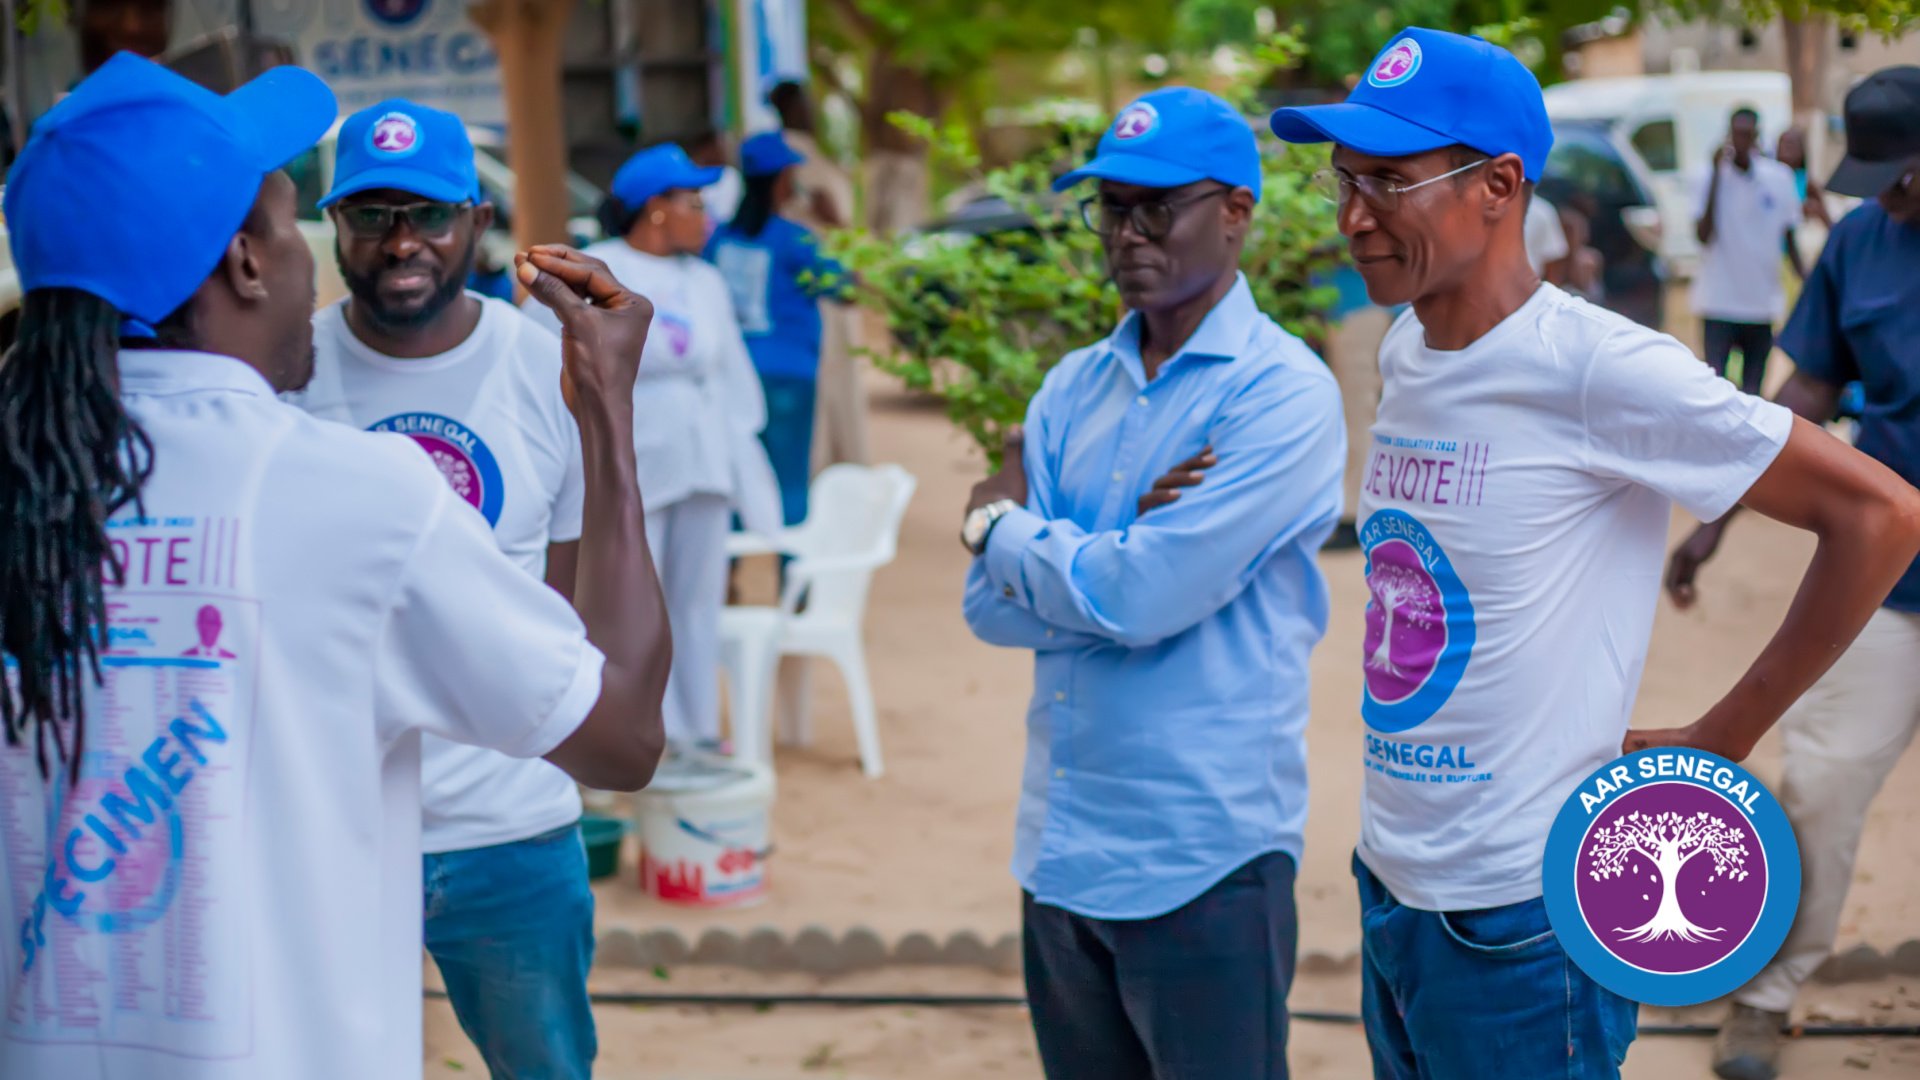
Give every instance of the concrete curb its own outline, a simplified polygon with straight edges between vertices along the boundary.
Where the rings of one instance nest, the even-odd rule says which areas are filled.
[[[822,926],[808,926],[791,935],[770,925],[743,934],[723,928],[707,929],[693,942],[676,930],[662,929],[637,933],[626,929],[608,929],[599,936],[596,963],[610,967],[669,968],[685,964],[738,967],[761,972],[801,972],[825,977],[892,967],[938,966],[972,968],[1013,977],[1021,972],[1022,945],[1019,933],[1006,933],[990,943],[973,931],[958,931],[941,940],[926,932],[907,933],[890,947],[879,933],[868,927],[855,927],[838,936]],[[1815,981],[1827,985],[1870,981],[1890,975],[1920,976],[1920,939],[1911,939],[1885,951],[1863,944],[1829,957],[1812,976]],[[1351,973],[1359,967],[1357,949],[1338,954],[1310,949],[1298,957],[1299,974],[1321,976]]]

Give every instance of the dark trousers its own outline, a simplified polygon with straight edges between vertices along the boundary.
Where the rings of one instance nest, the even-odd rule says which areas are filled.
[[[1294,895],[1296,868],[1290,855],[1275,852],[1253,859],[1191,902],[1163,916],[1138,921],[1088,918],[1023,896],[1025,982],[1041,1060],[1048,1080],[1287,1080],[1287,997],[1294,972],[1298,926]]]
[[[1716,373],[1725,376],[1731,353],[1737,349],[1742,356],[1740,386],[1743,392],[1756,395],[1760,393],[1774,337],[1772,325],[1765,323],[1743,323],[1706,319],[1704,325],[1706,361]]]

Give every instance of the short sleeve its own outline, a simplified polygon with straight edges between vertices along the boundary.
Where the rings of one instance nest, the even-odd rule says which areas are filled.
[[[1581,399],[1591,471],[1657,490],[1705,522],[1719,519],[1746,494],[1779,454],[1792,428],[1792,414],[1781,406],[1738,391],[1673,338],[1639,327],[1615,329],[1593,352]]]
[[[1689,189],[1692,212],[1692,217],[1696,220],[1704,216],[1713,173],[1712,166],[1695,170],[1689,178]]]
[[[434,509],[392,595],[375,672],[375,719],[388,740],[415,730],[522,758],[536,758],[551,752],[580,726],[599,698],[604,656],[587,640],[583,624],[566,600],[504,556],[479,514],[438,483]]]
[[[1841,323],[1841,272],[1847,240],[1844,223],[1835,231],[1807,279],[1793,310],[1778,340],[1779,347],[1791,358],[1799,371],[1839,388],[1862,377]]]

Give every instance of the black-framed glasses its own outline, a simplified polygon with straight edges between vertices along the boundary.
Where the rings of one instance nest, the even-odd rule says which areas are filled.
[[[1401,184],[1371,175],[1353,175],[1334,168],[1321,169],[1313,175],[1312,182],[1317,193],[1337,207],[1344,207],[1355,192],[1376,211],[1392,214],[1398,207],[1400,198],[1407,193],[1465,173],[1488,163],[1492,158],[1482,158],[1443,174],[1411,184]]]
[[[346,230],[357,237],[371,239],[384,238],[400,221],[405,221],[415,233],[423,237],[434,238],[448,235],[462,212],[470,208],[473,204],[424,201],[401,205],[366,203],[343,204],[335,207],[335,213]]]
[[[1184,198],[1150,200],[1129,205],[1112,204],[1099,195],[1088,197],[1080,202],[1081,221],[1089,229],[1104,236],[1116,232],[1123,221],[1130,223],[1136,232],[1148,241],[1157,241],[1169,234],[1180,209],[1233,190],[1229,188],[1216,188]]]

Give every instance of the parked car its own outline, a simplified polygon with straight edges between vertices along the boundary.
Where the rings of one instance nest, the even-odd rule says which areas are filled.
[[[1693,178],[1708,165],[1717,146],[1725,139],[1730,114],[1740,107],[1753,108],[1759,116],[1762,147],[1768,149],[1792,121],[1790,78],[1778,71],[1713,71],[1677,74],[1572,80],[1546,88],[1545,99],[1550,119],[1557,125],[1575,120],[1606,128],[1648,177],[1665,225],[1659,252],[1679,277],[1690,277],[1699,255],[1693,224]]]
[[[1613,127],[1604,121],[1554,121],[1555,142],[1536,192],[1557,207],[1579,211],[1589,220],[1591,245],[1604,259],[1602,304],[1649,327],[1660,328],[1663,317],[1665,268],[1660,254],[1666,230],[1651,181]]]

